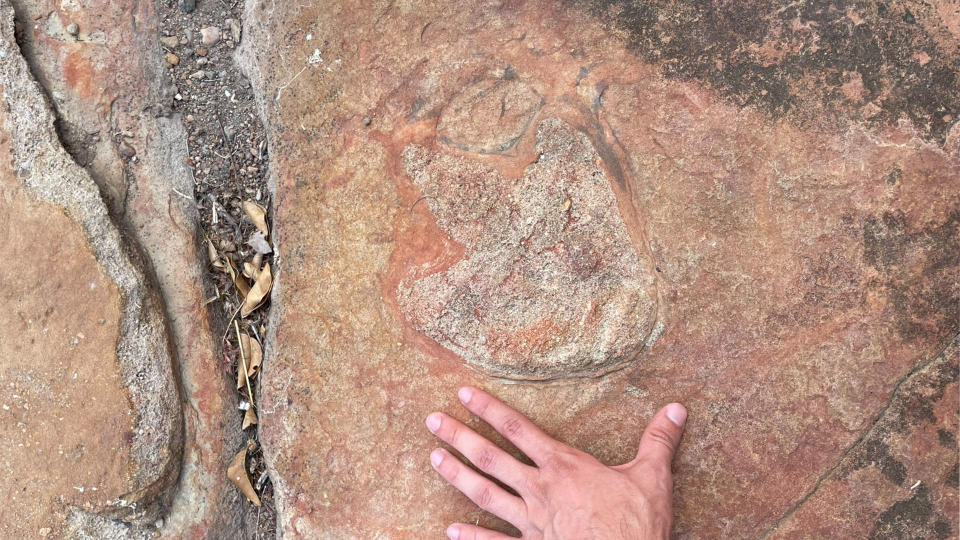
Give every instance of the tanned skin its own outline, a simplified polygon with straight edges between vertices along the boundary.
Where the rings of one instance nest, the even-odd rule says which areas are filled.
[[[606,466],[590,455],[562,443],[548,436],[526,417],[485,392],[470,386],[459,389],[458,396],[466,408],[489,424],[531,459],[534,465],[524,464],[459,421],[441,412],[431,413],[425,421],[429,430],[461,453],[478,469],[515,491],[515,495],[479,473],[445,450],[437,447],[430,455],[431,463],[440,475],[480,507],[514,525],[525,539],[669,539],[672,523],[672,460],[681,438],[687,413],[682,405],[673,402],[658,411],[641,436],[637,456],[625,465]],[[447,528],[446,533],[451,540],[504,540],[514,537],[470,524],[454,523]]]

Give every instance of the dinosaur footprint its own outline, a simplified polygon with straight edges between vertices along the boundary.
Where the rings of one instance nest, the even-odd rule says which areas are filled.
[[[400,306],[412,326],[487,374],[514,379],[548,379],[606,373],[633,359],[655,326],[656,308],[649,265],[635,251],[596,150],[587,137],[557,118],[541,121],[537,134],[538,161],[527,168],[521,179],[506,178],[487,165],[462,157],[430,152],[418,145],[408,145],[403,154],[406,170],[423,194],[440,227],[465,247],[465,257],[444,271],[404,281],[397,292]]]

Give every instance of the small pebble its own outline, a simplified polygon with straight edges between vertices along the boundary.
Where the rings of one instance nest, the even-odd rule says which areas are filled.
[[[124,141],[120,141],[118,150],[121,156],[128,159],[133,158],[136,154],[135,149],[130,145]]]
[[[179,39],[174,36],[166,36],[160,38],[160,42],[166,47],[171,49],[177,47],[179,44]]]
[[[220,30],[218,27],[210,26],[204,28],[200,30],[201,36],[201,42],[207,46],[211,46],[215,44],[219,41],[221,36]]]
[[[79,34],[79,28],[77,24],[75,23],[71,23],[66,27],[66,31],[71,35],[76,36]]]
[[[201,65],[206,65],[208,62],[207,58],[202,57],[197,60],[197,64],[203,66]]]
[[[205,76],[205,72],[202,70],[198,70],[190,75],[189,78],[194,79],[201,79]]]
[[[367,117],[366,116],[363,120],[363,124],[364,126],[368,126],[370,125],[372,121],[371,118]]]
[[[233,41],[239,43],[241,36],[241,27],[238,21],[231,18],[226,20],[226,22],[230,28]]]
[[[202,57],[206,57],[208,53],[207,49],[200,47],[202,48],[197,48],[195,52],[196,55]]]
[[[191,13],[195,10],[196,6],[196,0],[179,0],[178,4],[183,11],[187,13]]]
[[[180,59],[177,55],[171,52],[166,54],[166,59],[167,63],[171,66],[175,66],[179,64]]]

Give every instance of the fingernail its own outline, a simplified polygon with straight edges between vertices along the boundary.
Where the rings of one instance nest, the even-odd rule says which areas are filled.
[[[451,525],[446,529],[446,534],[450,540],[458,540],[460,533],[459,527],[455,525]]]
[[[436,467],[443,461],[444,457],[441,450],[437,449],[430,453],[430,460],[433,467]]]
[[[441,424],[441,418],[439,413],[431,413],[426,419],[426,426],[430,431],[435,433],[439,428]]]
[[[672,403],[667,406],[666,411],[666,416],[675,424],[679,427],[683,427],[687,416],[687,411],[680,403]]]
[[[468,387],[462,387],[458,392],[458,396],[461,402],[465,404],[469,403],[472,397],[473,393],[473,389]]]

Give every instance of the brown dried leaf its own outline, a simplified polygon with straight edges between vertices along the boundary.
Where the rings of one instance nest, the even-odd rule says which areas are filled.
[[[258,273],[258,269],[250,262],[243,262],[243,275],[250,279],[255,279]]]
[[[212,266],[217,269],[223,271],[225,270],[225,266],[218,252],[210,239],[208,237],[207,242],[207,247],[208,257]]]
[[[242,351],[242,360],[238,358],[237,373],[237,390],[242,389],[245,385],[246,378],[253,379],[259,372],[262,364],[263,354],[262,348],[256,339],[244,333],[240,335],[240,339]],[[246,377],[245,379],[242,364],[246,365]]]
[[[256,447],[254,441],[249,441],[247,446],[242,450],[236,454],[227,472],[228,478],[234,483],[247,499],[257,506],[261,506],[261,502],[250,481],[246,468],[246,457],[248,450],[252,450]]]
[[[272,286],[273,279],[269,263],[266,263],[263,268],[259,273],[253,286],[245,296],[241,309],[241,317],[246,317],[264,302]]]
[[[245,298],[249,293],[250,287],[248,282],[238,270],[232,260],[227,256],[229,274],[230,274],[235,286],[239,292],[241,296]]]
[[[244,211],[254,224],[259,231],[262,232],[265,237],[269,237],[269,229],[266,222],[266,209],[258,204],[249,200],[243,202],[242,206]]]
[[[263,351],[258,341],[250,336],[249,341],[249,347],[245,350],[247,365],[247,376],[252,379],[259,373],[263,357]]]
[[[236,385],[237,390],[241,390],[245,385],[244,372],[238,361],[237,372],[237,387]]]
[[[258,419],[253,407],[251,406],[245,413],[244,418],[241,429],[244,430],[250,426],[258,424]]]
[[[245,380],[243,363],[248,362],[250,347],[249,343],[251,338],[246,334],[241,334],[240,339],[240,345],[242,353],[242,356],[238,357],[237,368],[237,389],[240,390],[245,386]]]

